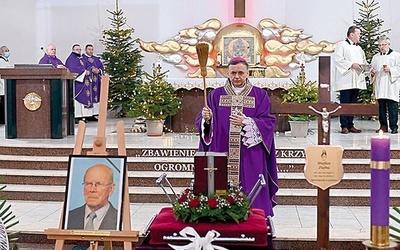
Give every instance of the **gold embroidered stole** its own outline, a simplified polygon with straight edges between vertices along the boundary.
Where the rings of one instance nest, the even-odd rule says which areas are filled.
[[[229,134],[229,141],[228,164],[228,181],[230,181],[232,185],[236,186],[239,184],[240,176],[240,160],[241,132],[242,126],[232,125],[234,124],[230,123]],[[244,89],[238,94],[236,94],[230,82],[227,81],[224,88],[229,95],[224,95],[220,96],[219,106],[231,107],[231,115],[240,113],[238,112],[243,112],[243,107],[250,108],[255,108],[255,97],[248,96],[252,88],[252,86],[247,79]]]

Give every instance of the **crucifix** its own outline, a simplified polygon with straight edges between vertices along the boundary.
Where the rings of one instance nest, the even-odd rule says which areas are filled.
[[[234,17],[237,18],[244,18],[245,16],[245,0],[234,0]]]
[[[334,113],[341,108],[343,107],[341,106],[339,106],[333,110],[329,112],[328,113],[327,108],[323,107],[321,112],[317,110],[312,106],[310,104],[309,108],[319,115],[321,115],[322,121],[322,127],[323,135],[322,144],[325,144],[326,146],[326,143],[330,134],[330,123],[329,118],[331,116],[329,115]]]
[[[212,152],[197,152],[194,157],[194,162],[195,168],[193,188],[195,194],[211,194],[215,193],[219,195],[226,195],[228,188],[227,162],[227,158],[228,158],[226,153]]]
[[[214,171],[217,171],[218,169],[218,168],[214,166],[214,159],[210,157],[208,157],[207,160],[207,167],[204,168],[205,171],[207,171],[207,182],[208,186],[207,191],[208,195],[212,195],[215,191],[215,178]]]
[[[309,104],[303,103],[299,104],[287,103],[275,103],[271,105],[271,113],[278,114],[308,114],[312,115],[316,112],[321,115],[318,118],[318,145],[330,145],[330,114],[334,113],[337,115],[378,115],[378,106],[375,104],[336,104],[330,103],[330,56],[321,56],[319,59],[319,100],[317,104],[312,104],[311,109]],[[324,250],[329,250],[329,209],[330,203],[329,188],[323,190],[318,187],[317,206],[317,249]]]

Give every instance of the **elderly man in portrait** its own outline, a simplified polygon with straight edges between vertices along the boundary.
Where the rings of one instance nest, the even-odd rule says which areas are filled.
[[[85,200],[85,204],[73,210],[69,211],[66,229],[104,230],[118,230],[117,225],[117,216],[118,212],[108,200],[111,195],[112,195],[115,188],[115,184],[113,180],[113,172],[107,165],[98,164],[89,168],[84,175],[83,192]]]

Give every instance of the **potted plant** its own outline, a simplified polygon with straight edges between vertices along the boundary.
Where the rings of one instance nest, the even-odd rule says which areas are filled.
[[[146,79],[137,86],[134,92],[134,95],[129,105],[128,115],[135,117],[146,117],[147,135],[152,136],[161,136],[162,134],[164,122],[167,117],[174,115],[181,109],[181,98],[177,96],[175,90],[171,84],[164,80],[165,76],[168,71],[162,73],[160,65],[156,67],[153,63],[153,68],[152,75],[146,72],[144,72]],[[157,131],[153,131],[154,127]]]
[[[316,81],[306,81],[304,69],[304,66],[302,66],[298,78],[297,76],[297,81],[290,79],[293,83],[293,87],[289,88],[283,96],[283,103],[318,103],[318,88],[316,85]],[[307,136],[309,120],[314,119],[316,116],[306,114],[302,115],[289,115],[289,121],[291,129],[292,136],[297,137],[305,137]]]

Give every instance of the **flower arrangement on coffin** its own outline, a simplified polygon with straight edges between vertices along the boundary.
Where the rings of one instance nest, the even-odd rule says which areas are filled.
[[[197,195],[193,193],[193,190],[189,189],[184,190],[173,205],[173,209],[175,218],[180,218],[185,222],[191,223],[192,222],[196,223],[200,221],[213,222],[238,222],[247,220],[251,210],[250,203],[246,195],[242,192],[241,188],[235,187],[228,190],[227,194],[225,196],[214,194],[208,196],[203,194]]]

